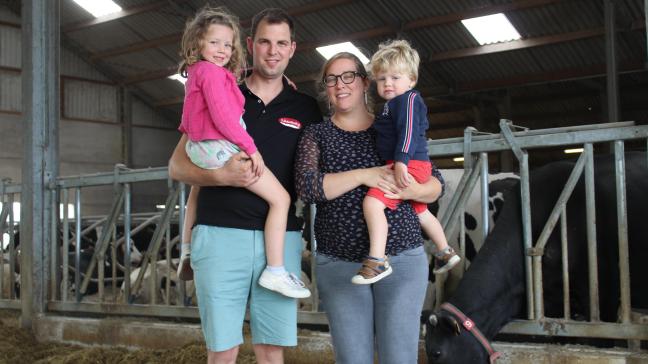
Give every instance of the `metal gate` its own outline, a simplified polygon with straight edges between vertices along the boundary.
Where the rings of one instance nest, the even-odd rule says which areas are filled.
[[[459,228],[461,238],[466,234],[461,218],[468,198],[480,178],[481,202],[481,216],[485,237],[488,231],[488,153],[512,150],[519,163],[523,240],[525,256],[527,320],[516,320],[504,327],[503,332],[520,334],[628,339],[648,339],[648,325],[631,322],[630,281],[628,249],[624,151],[626,140],[643,139],[645,149],[648,132],[648,126],[634,126],[633,122],[601,124],[551,129],[514,131],[515,127],[510,120],[500,120],[500,134],[485,135],[472,128],[466,129],[464,138],[447,139],[429,142],[430,158],[464,154],[464,173],[447,209],[439,219],[448,235]],[[599,316],[599,300],[595,225],[593,148],[594,143],[611,143],[615,158],[615,162],[619,241],[621,302],[619,323],[601,322]],[[548,220],[537,241],[532,241],[531,226],[528,151],[535,148],[558,147],[562,146],[582,146],[583,150]],[[585,172],[588,243],[589,301],[591,315],[587,321],[572,320],[570,316],[569,275],[567,263],[567,239],[566,204],[579,178]],[[549,318],[544,316],[542,276],[542,257],[545,245],[560,218],[561,222],[563,300],[564,318]],[[437,307],[448,295],[444,289],[444,277],[437,276],[436,289]],[[648,167],[648,154],[645,161]]]
[[[52,232],[49,264],[42,273],[48,283],[47,309],[51,312],[69,312],[108,315],[129,315],[158,317],[199,318],[198,312],[191,298],[191,285],[175,279],[174,247],[182,240],[182,228],[173,233],[172,225],[183,226],[186,185],[169,180],[167,168],[130,170],[118,165],[113,172],[58,178],[51,188],[52,206],[63,205],[61,209],[52,208]],[[543,305],[541,249],[551,231],[564,213],[564,204],[579,175],[584,171],[588,189],[592,188],[592,160],[594,143],[612,143],[619,166],[623,164],[624,142],[628,140],[648,140],[648,126],[635,126],[630,122],[538,130],[513,131],[514,127],[509,120],[501,120],[501,134],[483,134],[472,128],[466,129],[464,137],[428,142],[431,158],[464,155],[464,174],[448,208],[440,219],[447,233],[459,229],[461,235],[465,234],[461,216],[468,197],[480,178],[481,195],[488,197],[488,154],[511,149],[519,161],[523,213],[528,319],[513,321],[502,330],[508,333],[632,339],[648,339],[648,325],[632,323],[630,317],[629,279],[627,252],[627,236],[620,236],[621,270],[621,323],[605,323],[597,320],[598,298],[596,270],[590,269],[592,316],[588,322],[572,321],[569,316],[569,296],[564,297],[565,318],[544,318]],[[582,145],[584,150],[559,202],[556,206],[539,241],[533,244],[529,224],[529,174],[528,151],[536,148],[567,146]],[[2,248],[4,269],[0,271],[0,308],[20,309],[21,305],[13,290],[3,293],[8,281],[14,282],[17,259],[15,219],[11,205],[19,199],[21,186],[4,180],[0,186],[2,209],[0,215],[0,234],[8,238]],[[157,181],[167,181],[168,193],[163,210],[152,213],[133,213],[131,209],[132,185],[145,185]],[[113,186],[113,196],[110,209],[102,216],[84,216],[82,191],[99,186]],[[311,273],[313,294],[310,309],[299,311],[298,322],[304,324],[327,324],[325,314],[319,310],[314,268]],[[139,264],[130,264],[133,252],[132,238],[146,228],[154,229]],[[624,168],[618,167],[617,174],[618,210],[625,216]],[[482,218],[485,232],[488,232],[488,200],[482,197]],[[442,276],[436,283],[437,305],[445,298]],[[90,234],[97,236],[90,253],[84,250],[84,237]],[[627,231],[627,221],[622,218],[619,222],[619,232]],[[88,295],[90,285],[96,286],[96,294]],[[147,293],[145,302],[137,301],[143,291]],[[596,265],[595,250],[589,264]],[[312,212],[310,221],[306,228],[313,230]],[[564,285],[569,283],[568,272],[563,278]],[[591,252],[597,241],[589,242]],[[67,210],[70,204],[74,205],[72,214]],[[311,246],[315,249],[316,241],[313,237]]]

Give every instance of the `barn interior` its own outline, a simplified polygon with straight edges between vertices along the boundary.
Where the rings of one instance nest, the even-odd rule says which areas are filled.
[[[302,91],[316,96],[315,79],[324,59],[315,48],[349,40],[369,57],[381,42],[396,38],[408,39],[419,52],[422,60],[417,88],[426,99],[430,121],[429,138],[438,139],[462,136],[464,128],[471,126],[485,132],[497,133],[499,119],[510,119],[517,125],[534,129],[624,121],[646,123],[648,114],[643,96],[646,92],[646,21],[642,0],[621,0],[609,5],[604,1],[581,0],[559,1],[402,1],[273,1],[219,1],[212,4],[225,6],[239,17],[243,26],[248,28],[252,16],[265,5],[286,8],[295,17],[297,50],[286,73]],[[185,22],[205,1],[117,1],[123,10],[97,19],[72,1],[61,1],[60,17],[61,75],[61,176],[108,170],[118,161],[134,168],[164,165],[173,145],[182,110],[183,84],[168,77],[177,74],[179,43]],[[20,27],[21,1],[2,1],[3,53],[0,66],[3,87],[0,112],[3,122],[1,175],[17,180],[21,147],[18,127],[21,113],[20,72]],[[494,44],[480,45],[460,20],[504,13],[520,35],[520,39]],[[436,161],[445,168],[462,168],[460,163],[445,159]],[[80,143],[86,133],[105,136],[86,145]],[[565,156],[561,150],[537,161],[537,165]]]
[[[648,36],[648,0],[398,0],[218,0],[114,0],[121,10],[96,17],[72,0],[38,1],[0,0],[0,174],[3,205],[12,205],[11,188],[25,182],[26,171],[35,167],[33,135],[47,131],[45,142],[57,145],[40,158],[54,163],[57,177],[71,177],[67,187],[86,186],[78,192],[83,203],[83,228],[104,222],[115,206],[115,185],[88,185],[83,182],[137,170],[152,177],[145,183],[133,183],[131,192],[133,224],[145,222],[153,216],[164,216],[165,204],[182,204],[181,190],[163,176],[171,153],[181,135],[177,130],[182,114],[185,87],[178,79],[179,48],[185,22],[206,4],[225,7],[238,16],[247,35],[252,17],[266,7],[281,7],[295,18],[297,49],[285,74],[301,91],[317,98],[318,73],[325,60],[316,48],[350,41],[368,58],[382,42],[397,38],[406,39],[418,50],[421,60],[417,88],[424,97],[428,110],[429,128],[426,136],[432,140],[463,138],[466,128],[474,128],[481,133],[500,134],[500,120],[510,120],[515,126],[531,130],[604,126],[614,131],[613,123],[641,126],[648,124]],[[461,20],[489,16],[503,13],[519,36],[482,45]],[[565,146],[536,148],[528,161],[532,168],[557,160],[578,158],[579,152],[567,154]],[[492,172],[519,172],[514,152],[502,151],[490,156],[487,163]],[[433,158],[440,168],[464,168],[460,153]],[[171,244],[178,229],[166,232],[148,231],[147,240],[158,234],[162,251]],[[20,303],[0,291],[0,307],[19,309]],[[45,75],[43,88],[37,83],[34,69],[42,66],[56,73]],[[627,141],[624,149],[646,151],[646,139]],[[196,313],[179,310],[155,311],[162,316],[178,315],[191,320]],[[613,147],[608,142],[595,144],[595,153],[613,153]],[[26,126],[26,117],[47,121],[37,128]],[[64,207],[74,211],[75,195],[71,189]],[[3,238],[3,253],[9,257],[9,236]],[[72,305],[54,304],[54,310],[69,311]],[[47,215],[39,220],[27,220],[35,226],[47,223]],[[117,221],[116,235],[123,233],[125,221]],[[103,311],[85,307],[86,313],[101,315]],[[9,222],[8,211],[0,220],[0,226]],[[326,115],[328,106],[320,99],[320,107]],[[167,222],[179,219],[171,210]],[[35,297],[35,302],[46,305],[44,297]],[[78,290],[69,296],[71,301],[79,297]],[[129,308],[116,313],[134,314]],[[55,115],[43,116],[43,109]],[[379,99],[373,86],[373,98]],[[53,106],[41,104],[53,100]]]

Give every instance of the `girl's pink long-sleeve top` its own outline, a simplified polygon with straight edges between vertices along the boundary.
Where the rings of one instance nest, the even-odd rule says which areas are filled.
[[[235,144],[249,155],[254,154],[257,150],[253,140],[240,123],[245,100],[231,72],[215,64],[205,61],[200,61],[188,67],[188,77],[185,87],[185,97],[181,122],[179,131],[186,134],[191,141],[199,141],[217,139],[225,139]]]

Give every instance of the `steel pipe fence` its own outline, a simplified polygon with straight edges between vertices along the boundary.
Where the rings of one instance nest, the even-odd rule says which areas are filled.
[[[593,165],[593,145],[597,143],[613,143],[619,166],[623,163],[624,141],[638,139],[648,140],[648,126],[636,126],[631,122],[536,130],[518,130],[509,120],[502,120],[500,134],[486,134],[469,127],[463,137],[428,142],[431,157],[464,155],[464,173],[448,207],[438,215],[448,237],[458,230],[460,239],[458,250],[465,260],[465,228],[463,217],[468,197],[479,181],[481,196],[481,217],[485,224],[483,232],[488,232],[488,153],[512,150],[520,164],[523,231],[523,243],[527,254],[525,261],[528,320],[516,320],[505,327],[502,332],[535,335],[580,336],[648,340],[648,327],[630,322],[629,276],[627,253],[627,215],[620,214],[618,225],[620,240],[622,303],[620,324],[598,321],[598,285],[596,269],[589,270],[591,318],[589,322],[574,321],[570,317],[569,282],[566,202],[580,174],[585,174],[587,201],[588,263],[593,269],[597,265],[595,226],[591,224],[594,214]],[[56,191],[50,203],[62,206],[61,210],[53,209],[51,224],[56,227],[52,236],[49,294],[47,307],[50,312],[70,312],[91,314],[189,318],[199,318],[193,297],[192,282],[179,282],[175,276],[177,246],[182,240],[186,185],[169,180],[167,168],[129,170],[118,164],[113,172],[58,178],[50,188]],[[583,144],[584,150],[538,241],[533,243],[530,226],[530,202],[528,152],[536,148]],[[559,224],[563,259],[564,316],[560,318],[544,318],[541,254],[546,238]],[[163,211],[153,212],[132,212],[133,186],[167,180],[168,193]],[[104,216],[83,215],[82,190],[98,186],[113,186],[112,204]],[[312,298],[309,309],[298,311],[298,322],[302,324],[328,324],[325,315],[320,309],[316,281],[314,256],[311,255]],[[21,186],[4,181],[0,186],[3,208],[0,214],[0,227],[2,234],[15,224],[12,210],[5,207],[18,200]],[[17,264],[17,255],[14,234],[10,234],[9,244],[2,249],[5,264]],[[618,167],[616,181],[620,212],[626,208],[623,167]],[[445,275],[439,275],[435,282],[437,305],[447,298],[444,285]],[[134,238],[147,229],[154,231],[141,253],[134,244]],[[0,289],[0,307],[20,308],[17,296],[3,295]],[[314,206],[305,206],[312,212],[305,228],[311,230],[311,249],[316,250],[316,238],[313,230]],[[89,237],[95,240],[87,250]]]
[[[439,218],[448,237],[459,228],[459,252],[465,260],[464,244],[466,233],[463,223],[459,224],[465,210],[465,202],[475,186],[477,179],[477,174],[481,175],[481,207],[483,223],[488,224],[488,217],[483,215],[483,211],[488,208],[488,186],[483,182],[488,173],[485,153],[511,150],[519,162],[522,232],[522,242],[525,251],[526,293],[527,320],[516,320],[503,328],[504,333],[627,339],[648,340],[648,325],[631,322],[630,281],[627,214],[627,198],[625,190],[625,166],[624,147],[627,140],[648,140],[648,126],[635,126],[633,122],[614,123],[551,129],[514,131],[517,127],[509,120],[500,120],[501,134],[479,135],[475,129],[467,128],[465,137],[428,142],[431,158],[456,154],[464,154],[464,173],[446,210],[439,212]],[[619,240],[620,300],[619,323],[601,322],[600,317],[598,265],[595,213],[594,170],[594,143],[608,143],[612,145],[615,157],[615,185],[618,216],[617,227]],[[529,181],[529,150],[548,147],[583,145],[583,150],[537,241],[533,241],[531,227],[531,201]],[[590,317],[587,322],[572,320],[571,315],[567,232],[568,226],[566,204],[581,176],[584,176],[586,201],[584,207],[586,215],[588,282]],[[542,258],[547,241],[558,224],[562,256],[563,318],[545,317],[542,275]],[[444,285],[447,274],[436,276],[437,301],[436,308],[448,296]]]
[[[16,220],[14,208],[15,202],[20,201],[20,186],[16,184],[12,184],[10,179],[2,179],[0,182],[0,203],[2,206],[0,210],[0,308],[20,309],[19,293],[16,288],[20,281],[19,273],[17,271],[19,266],[18,257],[18,252],[16,248],[16,238],[18,234],[18,227]]]
[[[169,180],[167,168],[132,170],[118,164],[112,173],[100,173],[59,178],[49,188],[54,191],[51,204],[61,206],[60,211],[54,208],[51,218],[54,234],[49,252],[51,256],[50,275],[51,279],[48,283],[48,310],[55,312],[149,316],[158,317],[199,318],[194,295],[193,282],[179,281],[176,275],[187,191],[185,184]],[[168,187],[168,194],[162,211],[153,213],[132,212],[132,189],[134,184],[140,185],[166,180]],[[88,215],[84,213],[83,191],[99,186],[113,186],[113,194],[110,206],[105,215]],[[314,301],[305,303],[311,309],[299,311],[300,323],[327,324],[326,318]],[[3,181],[1,188],[2,201],[19,201],[21,186]],[[20,308],[19,295],[13,294],[7,297],[0,296],[0,308]],[[11,272],[18,261],[14,240],[15,234],[11,234],[11,243],[2,252],[11,259]],[[153,235],[144,243],[146,250],[139,251],[134,242],[147,228]],[[0,217],[5,221],[14,214],[5,202]],[[0,224],[4,234],[7,224]],[[18,225],[11,220],[12,227]]]

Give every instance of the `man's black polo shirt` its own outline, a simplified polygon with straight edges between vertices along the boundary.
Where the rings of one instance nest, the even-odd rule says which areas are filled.
[[[267,105],[243,84],[239,87],[245,98],[245,109],[243,117],[249,134],[253,139],[264,160],[266,167],[270,169],[288,192],[293,202],[295,198],[294,179],[294,156],[301,131],[312,122],[319,122],[322,117],[317,103],[314,98],[293,90],[284,80],[283,91]],[[261,198],[244,188],[228,187],[202,187],[198,196],[196,224],[254,230],[263,230],[268,210],[268,204]],[[302,221],[295,216],[295,206],[291,204],[287,226],[288,231],[296,231],[302,229]]]

